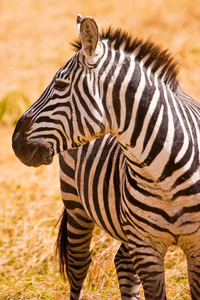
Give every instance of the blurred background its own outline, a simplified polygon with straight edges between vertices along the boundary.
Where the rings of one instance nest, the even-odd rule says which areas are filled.
[[[69,43],[77,36],[76,17],[79,12],[83,16],[91,15],[96,21],[100,29],[111,25],[129,30],[134,37],[150,38],[164,48],[169,48],[180,63],[180,71],[178,78],[185,91],[196,100],[200,102],[200,0],[125,0],[109,0],[103,1],[92,0],[0,0],[0,137],[1,141],[0,162],[0,278],[0,299],[69,299],[69,288],[68,283],[64,283],[59,275],[57,262],[54,255],[54,244],[57,234],[57,228],[52,230],[62,211],[62,203],[59,190],[58,167],[57,157],[51,166],[36,169],[23,166],[14,156],[11,146],[11,136],[17,120],[27,107],[37,99],[49,83],[56,72],[73,54]],[[94,260],[85,285],[85,299],[119,299],[119,294],[115,272],[112,261],[118,242],[112,240],[98,229],[96,229],[92,246]],[[171,248],[166,257],[166,274],[169,299],[190,299],[188,286],[185,257],[179,249]]]

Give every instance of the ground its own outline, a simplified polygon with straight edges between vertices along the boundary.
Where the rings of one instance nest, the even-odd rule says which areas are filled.
[[[19,116],[30,104],[34,102],[48,84],[55,73],[73,54],[69,44],[77,35],[76,22],[76,15],[80,12],[83,16],[91,15],[95,18],[100,28],[110,25],[114,27],[121,27],[131,31],[134,36],[151,39],[174,53],[180,64],[180,71],[178,78],[186,92],[196,100],[200,102],[200,87],[199,83],[200,73],[200,42],[199,38],[200,26],[200,2],[196,0],[189,0],[165,1],[157,0],[149,1],[145,0],[135,1],[129,0],[125,2],[118,0],[97,1],[85,0],[42,0],[0,0],[0,69],[0,138],[1,142],[0,163],[0,299],[69,299],[69,285],[61,278],[54,250],[58,227],[54,228],[62,211],[62,203],[59,190],[58,167],[58,160],[56,156],[53,164],[36,169],[23,166],[14,155],[11,146],[11,138],[15,123]],[[111,239],[96,227],[92,245],[92,253],[94,257],[84,288],[85,299],[120,299],[115,271],[113,265],[113,257],[119,243]],[[167,291],[168,299],[190,299],[185,258],[181,250],[177,248],[170,248],[165,258]]]

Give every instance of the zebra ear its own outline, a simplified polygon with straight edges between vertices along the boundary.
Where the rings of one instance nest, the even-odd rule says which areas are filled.
[[[85,17],[84,20],[79,14],[77,17],[77,22],[79,34],[81,41],[82,47],[86,55],[90,56],[90,57],[94,55],[97,45],[99,37],[97,24],[96,23],[93,18],[89,17]]]

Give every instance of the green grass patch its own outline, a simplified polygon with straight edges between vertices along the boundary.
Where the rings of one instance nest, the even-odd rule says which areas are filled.
[[[0,101],[0,122],[6,125],[15,125],[20,117],[30,105],[30,101],[24,92],[23,90],[17,89],[18,90],[13,90],[9,91],[4,95]]]

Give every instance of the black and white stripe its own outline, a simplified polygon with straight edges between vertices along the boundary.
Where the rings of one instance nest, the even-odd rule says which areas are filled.
[[[73,150],[66,151],[60,154],[60,174],[62,198],[65,205],[65,209],[62,219],[58,241],[58,247],[60,254],[62,274],[67,273],[71,284],[71,299],[78,299],[82,293],[82,285],[86,275],[91,260],[89,251],[93,228],[95,223],[117,240],[123,241],[116,255],[115,262],[122,299],[139,299],[139,293],[140,281],[134,270],[130,255],[128,251],[127,240],[122,228],[120,218],[120,207],[121,191],[120,187],[123,174],[124,164],[124,156],[116,139],[111,135],[106,135],[96,140]],[[78,258],[80,254],[81,259]]]
[[[13,147],[17,156],[26,164],[35,166],[50,163],[54,154],[64,152],[60,154],[61,178],[61,189],[66,208],[59,236],[58,243],[61,250],[61,270],[66,262],[72,289],[71,299],[80,299],[82,283],[86,275],[90,260],[89,247],[94,222],[114,237],[122,241],[122,245],[116,257],[118,275],[121,279],[119,263],[124,264],[127,258],[127,274],[134,274],[127,286],[127,295],[123,297],[124,289],[120,281],[122,299],[138,299],[138,275],[142,283],[146,299],[166,299],[163,260],[168,247],[175,244],[181,247],[187,256],[188,264],[188,271],[192,300],[200,299],[200,170],[199,166],[200,132],[200,105],[184,93],[177,80],[177,65],[171,55],[150,42],[137,39],[133,40],[129,34],[120,30],[115,31],[110,28],[100,36],[95,21],[89,17],[82,19],[79,15],[78,24],[80,40],[75,43],[77,53],[64,67],[59,70],[46,90],[38,100],[22,117],[17,125],[13,137]],[[76,254],[80,259],[75,260]],[[67,250],[66,256],[63,249]]]

